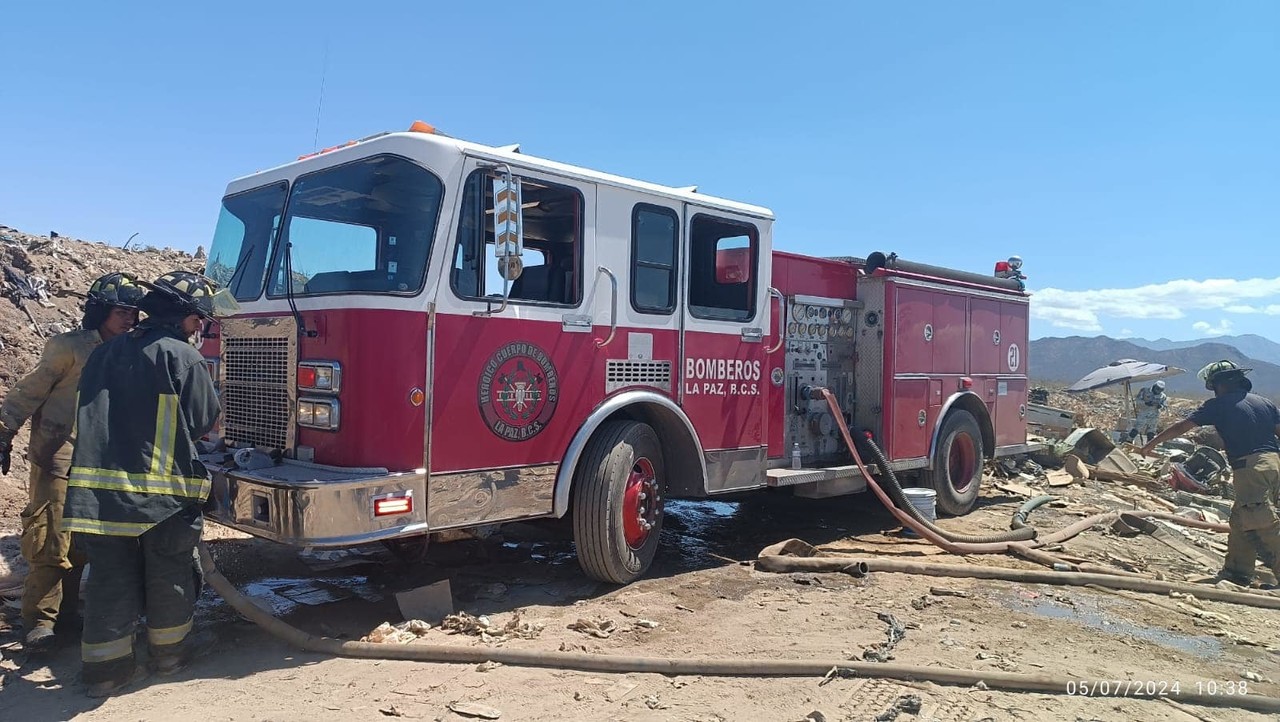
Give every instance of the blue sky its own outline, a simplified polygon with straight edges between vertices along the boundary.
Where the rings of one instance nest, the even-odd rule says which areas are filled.
[[[1035,295],[1033,335],[1097,334],[1192,338],[1223,332],[1280,336],[1280,264],[1271,264],[1280,235],[1280,3],[1266,1],[791,3],[722,2],[558,3],[262,2],[211,3],[9,3],[0,22],[0,223],[43,234],[50,230],[119,244],[136,231],[139,242],[188,248],[209,243],[226,181],[313,150],[324,59],[328,57],[318,141],[321,147],[426,119],[449,134],[491,144],[521,143],[527,153],[769,206],[777,213],[776,247],[829,256],[894,250],[906,258],[982,271],[1010,253],[1023,255]]]

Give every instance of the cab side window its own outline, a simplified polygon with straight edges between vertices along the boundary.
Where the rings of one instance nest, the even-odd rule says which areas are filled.
[[[679,221],[676,213],[672,209],[646,204],[638,204],[633,210],[632,233],[631,303],[635,310],[642,313],[669,315],[675,309],[677,274],[676,262],[679,237]]]
[[[756,272],[759,250],[757,229],[750,224],[699,214],[692,220],[689,248],[689,311],[696,318],[745,322],[754,318],[757,294]]]
[[[583,196],[575,188],[522,177],[522,189],[524,232],[523,272],[510,286],[510,301],[566,306],[579,305],[582,295],[583,219]],[[451,286],[460,299],[501,298],[505,281],[498,275],[494,252],[494,229],[492,177],[488,171],[479,170],[472,173],[464,186],[455,256],[451,272]]]

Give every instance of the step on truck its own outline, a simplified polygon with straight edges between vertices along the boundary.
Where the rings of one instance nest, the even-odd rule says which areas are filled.
[[[484,535],[508,521],[568,518],[582,569],[593,579],[624,584],[644,574],[654,557],[669,499],[707,499],[763,490],[813,499],[856,493],[867,487],[842,443],[830,409],[808,390],[828,387],[851,427],[872,433],[899,474],[935,489],[941,513],[963,515],[976,503],[985,459],[1026,452],[1028,295],[1003,261],[994,275],[938,268],[875,252],[864,258],[821,258],[774,250],[769,209],[528,156],[516,146],[492,147],[455,139],[419,121],[408,130],[365,137],[229,183],[208,256],[206,274],[235,297],[237,308],[208,331],[202,346],[224,407],[219,427],[198,445],[213,482],[207,517],[249,534],[296,546],[341,546],[380,541],[400,550],[422,549],[428,540]]]

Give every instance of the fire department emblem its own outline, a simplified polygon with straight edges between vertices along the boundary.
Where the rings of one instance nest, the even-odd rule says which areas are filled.
[[[508,441],[519,442],[531,439],[543,430],[555,412],[559,395],[558,375],[548,356],[541,348],[526,342],[512,342],[498,349],[486,362],[479,380],[478,397],[480,412],[486,424],[494,434]]]

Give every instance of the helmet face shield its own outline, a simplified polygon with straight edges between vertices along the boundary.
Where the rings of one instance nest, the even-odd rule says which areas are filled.
[[[212,298],[212,310],[214,318],[225,318],[239,313],[241,308],[234,296],[231,292],[229,288],[224,288],[215,292]]]

